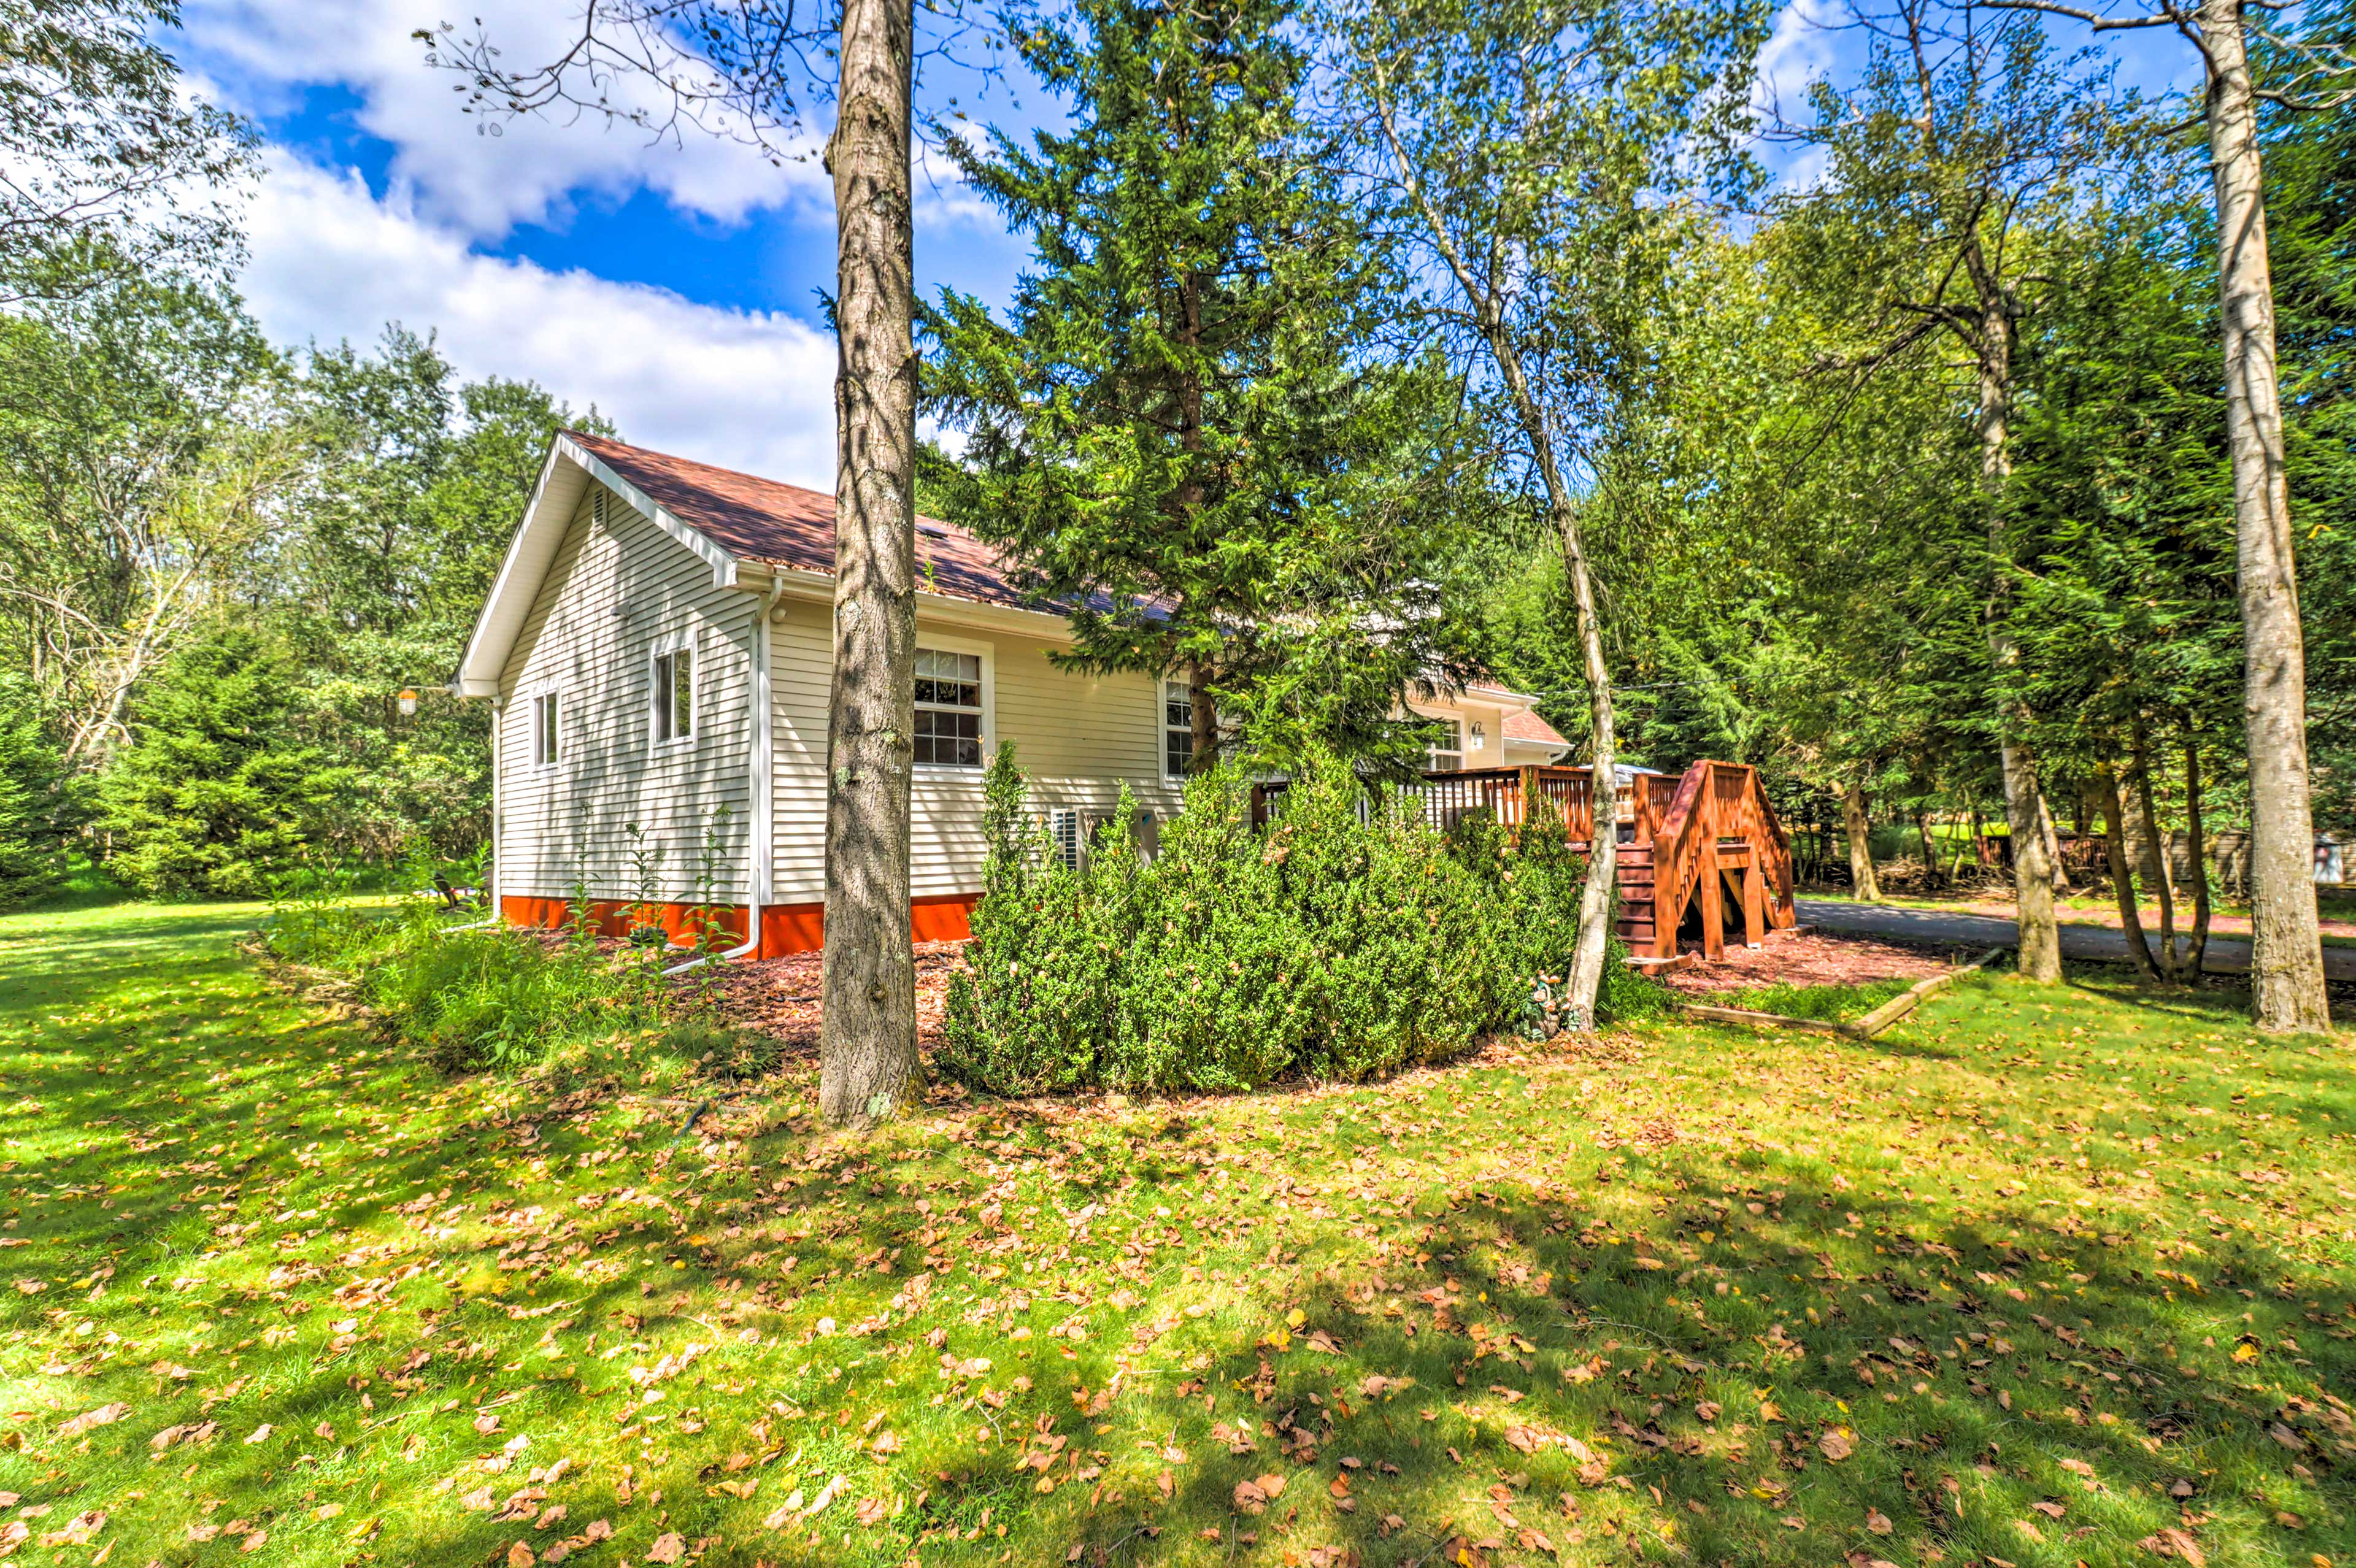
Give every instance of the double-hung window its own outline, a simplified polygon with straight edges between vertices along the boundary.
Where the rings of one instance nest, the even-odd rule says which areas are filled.
[[[658,747],[691,741],[695,731],[696,656],[691,642],[682,639],[659,645],[650,656],[651,741]]]
[[[1165,679],[1162,683],[1163,731],[1166,777],[1173,780],[1184,778],[1191,770],[1193,749],[1193,706],[1191,687],[1187,682]]]
[[[558,691],[548,689],[534,693],[530,699],[530,740],[533,766],[542,769],[552,768],[561,759],[561,699]]]
[[[914,759],[917,764],[980,768],[984,763],[984,709],[982,657],[978,654],[919,647],[916,664]]]
[[[1463,733],[1462,721],[1454,719],[1431,720],[1442,732],[1429,750],[1430,770],[1435,772],[1458,772],[1463,769]]]

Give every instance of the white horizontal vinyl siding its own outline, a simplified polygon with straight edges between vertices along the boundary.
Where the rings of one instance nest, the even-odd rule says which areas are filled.
[[[680,902],[703,897],[700,864],[712,834],[714,901],[738,904],[749,897],[751,640],[761,601],[755,593],[713,587],[711,567],[617,497],[608,496],[605,526],[593,525],[594,485],[574,517],[501,677],[503,710],[496,739],[500,770],[500,891],[509,896],[566,897],[580,872],[595,899],[628,899],[638,894],[625,824],[636,822],[664,858],[652,896]],[[690,637],[697,658],[693,743],[657,749],[651,742],[651,653],[659,642]],[[561,758],[552,769],[538,768],[531,754],[531,693],[546,686],[560,693]]]
[[[942,622],[919,610],[918,643],[985,650],[991,697],[985,754],[1010,739],[1031,782],[1033,812],[1073,807],[1091,825],[1112,815],[1123,782],[1130,784],[1139,805],[1165,820],[1178,805],[1178,792],[1162,781],[1159,683],[1143,675],[1080,676],[1052,666],[1049,642]],[[824,895],[825,769],[830,653],[828,605],[796,601],[774,630],[773,674],[776,720],[776,897],[778,903],[819,902]],[[980,891],[983,859],[980,769],[917,768],[913,784],[912,894],[918,898]]]

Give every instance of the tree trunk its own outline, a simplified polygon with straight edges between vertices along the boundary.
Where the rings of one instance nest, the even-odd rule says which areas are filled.
[[[2052,885],[2057,897],[2074,891],[2059,844],[2057,827],[2048,795],[2040,789],[2039,805],[2040,833],[2047,859],[2052,872]]]
[[[2178,976],[2178,958],[2174,931],[2174,902],[2167,869],[2164,848],[2159,844],[2159,833],[2149,765],[2147,731],[2140,715],[2136,716],[2131,731],[2131,755],[2136,793],[2145,827],[2145,846],[2148,854],[2144,871],[2158,900],[2159,928],[2159,970],[2171,981]]]
[[[1557,531],[1575,603],[1584,674],[1590,692],[1591,822],[1589,866],[1580,898],[1578,932],[1567,982],[1576,1028],[1592,1029],[1617,897],[1616,754],[1613,699],[1601,635],[1600,619],[1578,519],[1557,479],[1550,482]],[[1555,468],[1550,451],[1543,466]]]
[[[2126,771],[2126,782],[2130,792],[2123,795],[2123,831],[2130,861],[2147,894],[2166,880],[2166,865],[2156,821],[2147,812],[2141,794],[2135,791],[2135,756],[2131,746]]]
[[[2184,747],[2189,863],[2193,907],[2193,923],[2189,949],[2182,973],[2194,980],[2202,973],[2211,911],[2203,818],[2198,736],[2188,729]]]
[[[2054,904],[2053,867],[2046,849],[2044,803],[2036,761],[2028,741],[2030,716],[2024,703],[2001,690],[2020,657],[2008,621],[2011,597],[2010,565],[1999,499],[2011,474],[2008,437],[2014,323],[2000,303],[1992,303],[1984,310],[1979,347],[1980,404],[1978,419],[1988,544],[1989,591],[1985,617],[1985,635],[1998,690],[1998,739],[2011,843],[2019,937],[2018,973],[2040,983],[2058,983],[2062,977],[2059,933]]]
[[[1935,884],[1937,878],[1934,847],[1931,828],[1931,814],[1926,810],[1918,809],[1915,817],[1924,869],[1924,882],[1926,891]]]
[[[2114,770],[2106,763],[2096,767],[2093,782],[2104,824],[2107,862],[2130,957],[2145,978],[2157,980],[2160,976],[2143,933],[2133,876],[2126,850],[2122,822],[2123,811]]]
[[[1218,759],[1219,735],[1215,699],[1211,690],[1209,670],[1199,665],[1188,666],[1188,681],[1190,709],[1190,773],[1203,773],[1215,766]]]
[[[1860,901],[1879,902],[1881,899],[1870,850],[1869,826],[1863,788],[1854,781],[1846,785],[1843,799],[1844,823],[1855,895]]]
[[[838,208],[838,488],[832,688],[830,696],[820,1111],[836,1125],[873,1125],[909,1104],[919,1083],[911,920],[910,836],[916,645],[914,516],[916,360],[911,330],[914,305],[911,149],[912,0],[845,0],[841,16],[840,114],[828,151]]]
[[[2329,1021],[2312,877],[2313,837],[2306,729],[2303,640],[2287,496],[2268,250],[2256,117],[2242,21],[2243,0],[2201,0],[2197,16],[2209,66],[2205,104],[2219,233],[2220,294],[2237,537],[2237,586],[2244,641],[2244,709],[2250,800],[2253,1005],[2258,1029],[2282,1032],[2327,1030]]]

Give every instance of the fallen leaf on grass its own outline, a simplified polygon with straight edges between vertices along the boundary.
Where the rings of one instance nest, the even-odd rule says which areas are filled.
[[[72,1438],[87,1430],[118,1422],[131,1413],[131,1406],[119,1402],[105,1404],[71,1418],[60,1424],[59,1436]]]
[[[509,1568],[531,1568],[536,1560],[535,1552],[525,1541],[519,1539],[511,1544],[504,1557]]]
[[[2200,1545],[2187,1531],[2176,1527],[2169,1527],[2144,1538],[2136,1543],[2140,1548],[2160,1556],[2179,1558],[2194,1568],[2205,1568],[2205,1554]]]
[[[1889,1535],[1894,1531],[1894,1523],[1888,1516],[1874,1509],[1869,1509],[1866,1517],[1867,1529],[1875,1534]]]
[[[857,1505],[856,1515],[859,1523],[864,1527],[872,1527],[881,1522],[889,1514],[889,1504],[882,1499],[864,1499]]]
[[[1842,1429],[1836,1428],[1823,1433],[1818,1439],[1818,1446],[1826,1460],[1837,1463],[1845,1460],[1854,1453],[1854,1444],[1847,1433]]]
[[[680,1532],[670,1531],[659,1536],[648,1550],[647,1557],[649,1562],[664,1564],[675,1564],[684,1557],[685,1544]]]

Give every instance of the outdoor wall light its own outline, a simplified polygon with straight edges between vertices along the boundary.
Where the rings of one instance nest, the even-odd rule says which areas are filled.
[[[418,711],[419,693],[414,688],[403,688],[398,695],[398,705],[400,713],[405,717],[412,716]]]
[[[1484,726],[1483,721],[1474,720],[1469,727],[1470,749],[1479,750],[1483,748],[1484,737]]]

